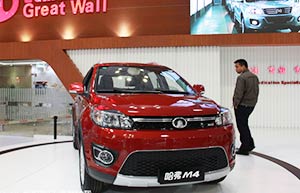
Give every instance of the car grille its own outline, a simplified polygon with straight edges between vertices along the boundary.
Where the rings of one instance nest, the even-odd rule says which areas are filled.
[[[266,17],[267,22],[272,23],[285,23],[292,20],[292,17]]]
[[[287,7],[283,8],[269,8],[263,9],[264,13],[268,15],[274,15],[287,14],[291,13],[292,9],[292,7]]]
[[[195,167],[199,168],[204,172],[214,171],[215,170],[222,169],[228,166],[226,155],[223,149],[215,147],[217,148],[213,148],[190,150],[164,151],[137,152],[130,155],[122,167],[119,173],[124,175],[143,176],[157,176],[160,169],[167,170],[172,170],[190,168]]]
[[[133,118],[134,123],[133,125],[133,129],[140,130],[174,130],[178,129],[173,126],[172,121],[177,117],[163,117],[165,118],[157,117],[152,117],[136,118],[137,117]],[[214,127],[215,126],[215,122],[216,116],[204,116],[202,117],[185,117],[183,118],[187,120],[187,126],[181,129],[197,129]]]

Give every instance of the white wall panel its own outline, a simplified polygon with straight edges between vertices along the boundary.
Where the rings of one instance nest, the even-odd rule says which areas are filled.
[[[84,75],[92,65],[98,62],[144,62],[142,63],[155,62],[168,66],[176,71],[180,74],[192,84],[200,83],[206,86],[206,95],[214,99],[219,103],[226,107],[232,107],[232,96],[237,76],[233,63],[236,59],[245,58],[248,62],[250,68],[257,67],[260,81],[300,81],[300,73],[294,72],[294,67],[300,66],[300,47],[293,47],[192,47],[171,47],[149,48],[99,49],[73,50],[66,51],[74,62]],[[300,108],[299,95],[300,97],[300,84],[294,84],[289,85],[275,84],[265,85],[260,85],[260,92],[259,101],[250,119],[250,127],[257,128],[267,131],[271,131],[275,129],[294,128],[299,128],[300,122],[298,111]],[[286,70],[284,74],[278,73],[279,67],[284,67]],[[273,66],[275,70],[274,74],[268,71],[268,66]]]
[[[81,72],[81,73],[85,75],[89,68],[94,64],[98,62],[140,62],[144,63],[155,62],[170,67],[176,71],[192,84],[196,84],[196,83],[205,85],[206,89],[206,95],[214,99],[218,102],[220,101],[220,48],[216,47],[160,47],[158,48],[132,48],[110,49],[96,49],[74,50],[68,50],[67,52],[70,57],[77,66]]]
[[[300,73],[298,73],[293,69],[297,66],[300,66],[300,47],[223,47],[221,51],[221,102],[227,106],[231,105],[233,92],[237,75],[233,63],[236,59],[243,58],[247,60],[250,68],[254,67],[258,69],[257,75],[261,81],[273,81],[277,82],[286,81],[300,81]],[[300,95],[300,85],[298,84],[285,85],[281,84],[260,84],[260,90],[259,101],[250,119],[250,126],[267,130],[271,128],[285,129],[290,128],[298,129],[300,125],[299,111],[300,105],[299,99]],[[285,69],[285,73],[279,73],[278,69],[283,66]],[[268,71],[270,66],[276,70],[273,73]]]

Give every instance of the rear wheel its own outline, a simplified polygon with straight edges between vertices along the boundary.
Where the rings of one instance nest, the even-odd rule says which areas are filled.
[[[96,180],[91,177],[87,172],[87,167],[85,159],[84,152],[83,144],[81,143],[80,142],[79,157],[79,168],[80,176],[81,188],[83,192],[86,191],[91,191],[91,193],[101,193],[103,186],[104,183]]]

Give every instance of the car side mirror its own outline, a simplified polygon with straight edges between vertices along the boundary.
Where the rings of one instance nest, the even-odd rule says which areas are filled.
[[[84,88],[83,84],[79,82],[75,82],[75,83],[70,84],[69,89],[69,93],[72,94],[83,94],[84,92]]]
[[[195,84],[194,86],[193,84],[193,89],[195,90],[197,94],[202,95],[205,93],[205,87],[203,85],[199,84]]]

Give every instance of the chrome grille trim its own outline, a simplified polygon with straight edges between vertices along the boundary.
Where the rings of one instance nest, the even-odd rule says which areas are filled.
[[[147,123],[145,122],[151,122],[149,123],[154,122],[158,122],[156,123],[161,122],[172,122],[172,118],[133,118],[131,119],[135,122],[143,122]]]
[[[268,15],[276,15],[287,14],[291,13],[292,9],[292,7],[283,7],[279,8],[269,8],[263,9],[264,13]]]
[[[176,118],[176,117],[172,118],[133,118],[131,119],[135,122],[137,122],[152,123],[150,122],[157,123],[161,122],[165,123],[168,122],[172,122],[173,119]],[[216,116],[211,116],[207,117],[197,117],[185,118],[188,122],[205,121],[212,121],[216,119]]]
[[[216,116],[212,116],[214,117],[199,117],[187,118],[187,121],[193,122],[196,121],[212,121],[216,119]]]

